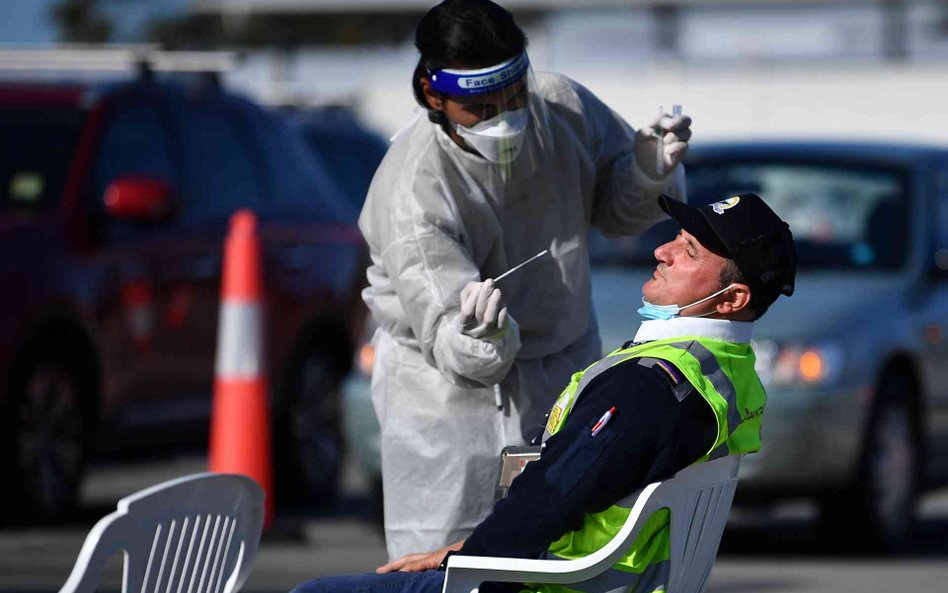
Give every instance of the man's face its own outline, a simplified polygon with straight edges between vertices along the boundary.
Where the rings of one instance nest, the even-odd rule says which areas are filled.
[[[643,296],[650,302],[656,305],[667,305],[676,304],[683,307],[708,296],[720,290],[720,274],[727,260],[703,247],[696,238],[685,230],[681,230],[675,239],[656,248],[654,254],[658,262],[653,276],[643,286]],[[681,311],[681,316],[693,316],[707,313],[714,310],[717,299]]]

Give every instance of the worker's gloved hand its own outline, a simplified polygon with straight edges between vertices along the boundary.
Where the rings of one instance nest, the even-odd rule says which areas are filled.
[[[691,118],[685,115],[673,116],[665,114],[656,117],[649,126],[640,128],[636,131],[634,142],[634,151],[637,164],[648,176],[654,179],[659,179],[669,175],[684,157],[688,149],[688,142],[691,136]],[[662,142],[661,163],[659,165],[658,142]]]
[[[493,279],[488,279],[482,282],[469,282],[461,292],[461,307],[460,320],[462,333],[478,339],[491,338],[502,332],[507,325],[507,309],[502,299],[501,291],[494,287]]]

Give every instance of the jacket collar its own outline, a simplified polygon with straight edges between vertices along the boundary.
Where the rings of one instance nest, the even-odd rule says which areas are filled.
[[[746,343],[750,341],[754,323],[692,317],[678,317],[668,320],[650,320],[642,322],[633,341],[637,343],[682,336],[692,336],[721,341],[737,343]]]

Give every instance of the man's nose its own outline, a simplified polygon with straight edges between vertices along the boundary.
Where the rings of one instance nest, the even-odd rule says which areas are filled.
[[[670,242],[660,245],[654,250],[654,256],[658,261],[666,264],[667,265],[671,256]]]

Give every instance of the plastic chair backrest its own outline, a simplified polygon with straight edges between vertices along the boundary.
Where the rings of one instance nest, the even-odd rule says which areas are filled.
[[[707,584],[736,488],[738,470],[741,456],[735,455],[691,466],[665,481],[649,484],[638,493],[631,511],[624,525],[611,541],[591,555],[573,560],[541,560],[453,555],[449,559],[442,593],[473,593],[485,581],[525,583],[572,584],[591,580],[609,569],[628,551],[649,516],[663,507],[671,510],[669,578],[665,588],[666,593],[701,593]]]
[[[244,475],[202,473],[167,481],[121,499],[116,511],[102,518],[88,534],[72,572],[60,593],[91,593],[97,589],[106,563],[115,552],[124,550],[123,593],[234,593],[241,587],[249,574],[256,555],[264,517],[264,493],[257,483]]]
[[[655,493],[655,508],[671,508],[669,577],[665,589],[666,593],[701,593],[706,587],[727,521],[737,485],[737,476],[741,456],[735,455],[689,467],[661,486]]]

